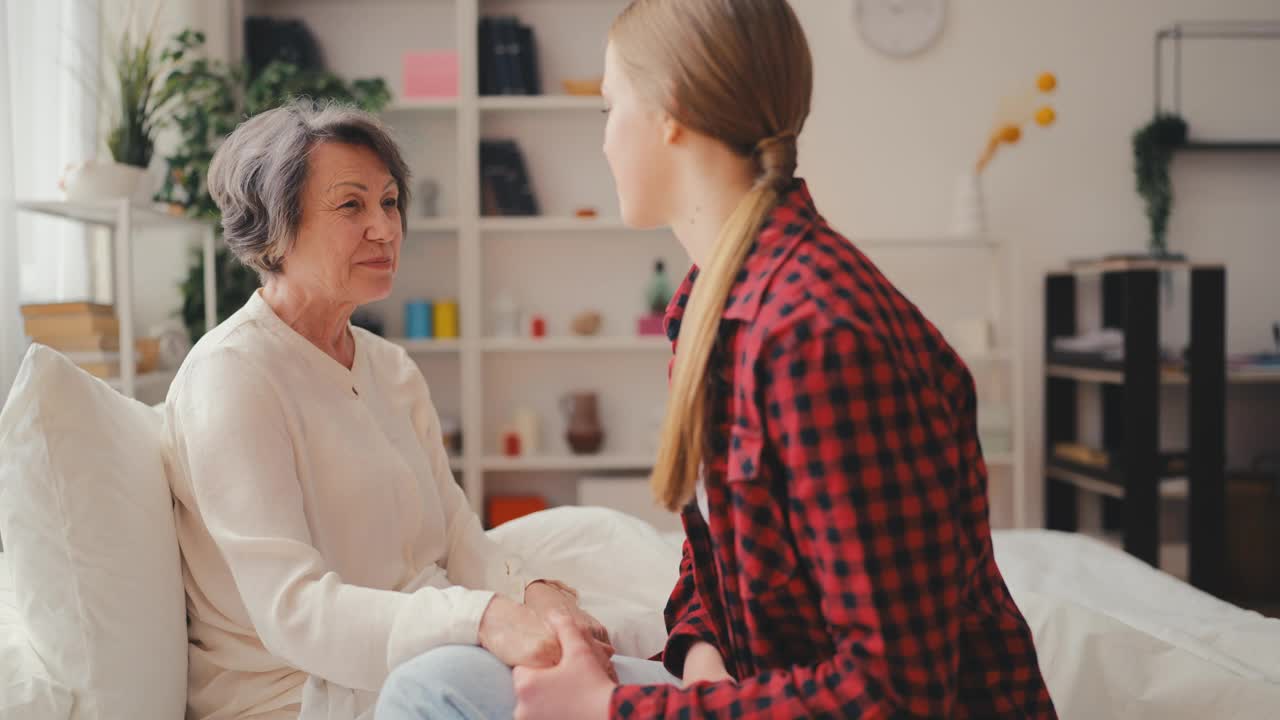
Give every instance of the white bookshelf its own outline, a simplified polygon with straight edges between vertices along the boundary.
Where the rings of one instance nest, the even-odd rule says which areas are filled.
[[[461,341],[454,339],[421,339],[399,338],[387,338],[392,342],[406,349],[411,355],[432,354],[448,354],[460,352],[462,347]]]
[[[601,97],[561,95],[542,95],[540,96],[489,96],[477,98],[479,109],[483,111],[541,111],[602,112],[604,105]]]
[[[216,326],[215,249],[215,231],[212,224],[161,211],[152,206],[133,203],[128,198],[116,201],[78,202],[59,200],[26,201],[17,203],[20,210],[61,218],[108,230],[111,234],[112,276],[112,300],[119,324],[119,345],[121,376],[107,380],[109,384],[128,397],[135,398],[142,392],[163,392],[176,374],[172,372],[160,371],[138,375],[135,342],[134,295],[135,278],[133,263],[134,233],[141,230],[171,239],[190,241],[193,230],[201,235],[204,264],[204,291],[206,328]]]
[[[604,126],[601,98],[561,95],[561,80],[600,75],[608,28],[627,0],[376,0],[356,4],[329,0],[233,0],[233,28],[240,28],[246,13],[303,18],[316,36],[331,67],[346,77],[381,76],[399,92],[402,52],[451,48],[459,53],[460,97],[438,100],[396,99],[384,116],[397,133],[416,179],[431,178],[440,183],[439,218],[411,217],[395,293],[376,307],[391,337],[403,335],[403,302],[414,297],[458,299],[461,310],[461,338],[447,341],[397,339],[420,363],[441,414],[461,418],[465,451],[453,464],[475,509],[481,510],[487,489],[530,491],[556,498],[575,496],[566,489],[584,474],[645,476],[655,455],[655,418],[665,400],[670,344],[662,337],[635,337],[634,328],[653,261],[662,258],[674,289],[690,263],[670,231],[635,231],[624,227],[601,146]],[[993,280],[966,291],[975,309],[997,320],[998,348],[1019,348],[1018,317],[1003,299],[1019,297],[1010,285],[1011,251],[999,238],[940,235],[855,239],[876,261],[906,266],[889,275],[914,297],[914,288],[948,285],[914,277],[912,269],[928,264],[980,269]],[[535,30],[544,96],[478,96],[477,25],[481,15],[514,14]],[[542,214],[538,217],[480,217],[480,139],[514,138],[524,154]],[[1024,507],[1025,460],[1018,355],[998,349],[966,359],[985,387],[989,376],[1006,378],[1014,447],[987,457],[994,484],[1011,488],[1013,509]],[[558,400],[563,393],[585,389],[598,391],[607,440],[599,455],[573,456],[565,445]],[[514,295],[525,310],[548,318],[548,338],[496,338],[488,301],[501,289]],[[500,453],[499,434],[515,408],[532,408],[543,420],[540,452],[510,459]],[[571,316],[588,309],[602,313],[605,325],[599,338],[574,338],[568,329]],[[960,302],[935,303],[944,313]],[[1027,524],[1016,510],[1012,524]],[[596,217],[576,216],[587,207]]]
[[[564,233],[614,231],[637,232],[628,229],[620,218],[539,217],[486,217],[479,220],[480,229],[488,233]]]
[[[588,456],[558,455],[535,455],[513,458],[496,456],[486,457],[482,460],[482,466],[485,470],[510,472],[527,471],[555,472],[559,471],[594,472],[649,471],[653,465],[654,455],[636,455],[632,456],[600,454]]]
[[[421,365],[441,415],[461,419],[464,451],[452,464],[476,510],[480,510],[489,484],[525,475],[570,484],[578,474],[645,471],[654,457],[646,426],[630,408],[649,403],[664,393],[670,345],[664,337],[635,337],[633,324],[643,308],[643,290],[654,260],[664,259],[674,288],[689,265],[669,231],[633,232],[622,223],[600,147],[604,123],[602,98],[559,94],[561,78],[599,75],[608,25],[626,0],[584,3],[576,0],[379,0],[357,4],[325,0],[232,0],[232,28],[241,28],[246,15],[301,17],[316,36],[331,67],[346,77],[383,76],[397,96],[383,116],[395,131],[417,182],[429,178],[438,183],[438,217],[423,217],[419,206],[411,206],[400,271],[392,297],[374,306],[393,342],[405,348]],[[478,96],[477,23],[484,14],[515,14],[536,30],[545,96]],[[513,138],[521,145],[543,213],[540,217],[480,217],[479,145],[487,138]],[[457,98],[409,99],[399,97],[403,52],[443,49],[459,52],[460,94]],[[559,396],[578,389],[597,391],[607,440],[599,455],[575,456],[566,448]],[[453,340],[403,338],[404,302],[414,298],[459,301],[462,336]],[[549,337],[495,337],[488,303],[500,288],[515,294],[526,313],[546,316]],[[511,458],[500,454],[500,432],[516,407],[534,407],[542,419],[543,446],[540,454]],[[571,316],[590,309],[603,314],[601,336],[582,338],[569,334]],[[373,47],[366,41],[375,26],[379,40]],[[581,208],[592,208],[596,217],[577,217]]]
[[[603,336],[586,338],[569,336],[561,337],[529,338],[486,338],[481,342],[482,351],[492,353],[529,353],[546,352],[569,353],[628,352],[653,352],[670,355],[672,348],[671,343],[664,337],[635,337],[621,336],[611,337]]]

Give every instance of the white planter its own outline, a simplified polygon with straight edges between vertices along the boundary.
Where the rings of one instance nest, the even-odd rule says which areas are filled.
[[[72,169],[64,176],[62,185],[67,200],[75,202],[100,202],[129,198],[136,199],[147,173],[146,169],[114,162],[92,160]]]
[[[985,205],[980,174],[969,173],[959,177],[956,185],[952,215],[951,232],[957,236],[969,237],[982,236],[986,231],[986,220]]]

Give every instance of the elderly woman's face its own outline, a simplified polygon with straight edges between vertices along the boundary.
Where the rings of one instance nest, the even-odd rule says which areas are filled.
[[[302,200],[302,218],[293,248],[284,259],[283,274],[336,303],[365,304],[386,298],[391,292],[403,236],[398,201],[398,187],[382,161],[369,148],[326,141],[312,148]]]

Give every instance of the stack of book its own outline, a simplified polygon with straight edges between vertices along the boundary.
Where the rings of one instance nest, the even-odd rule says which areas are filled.
[[[531,28],[519,22],[517,18],[509,16],[481,18],[478,31],[479,89],[480,95],[540,95],[541,89],[534,36]]]
[[[513,140],[487,140],[481,142],[480,153],[482,214],[486,216],[532,216],[540,213],[522,152]]]
[[[45,345],[66,355],[70,360],[89,373],[100,378],[111,378],[120,376],[119,325],[113,306],[84,302],[68,302],[49,304],[28,304],[21,308],[26,334],[33,342]],[[139,367],[137,372],[145,372],[147,368]]]

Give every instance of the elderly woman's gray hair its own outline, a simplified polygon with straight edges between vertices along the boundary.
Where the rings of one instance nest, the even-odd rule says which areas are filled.
[[[398,186],[402,230],[407,232],[407,214],[409,169],[389,131],[375,116],[357,109],[335,104],[318,107],[305,99],[255,116],[241,124],[223,143],[213,157],[207,181],[210,194],[221,211],[223,233],[228,246],[241,262],[262,274],[279,272],[294,240],[302,217],[302,195],[307,175],[310,150],[319,143],[334,142],[367,147],[379,157]]]

